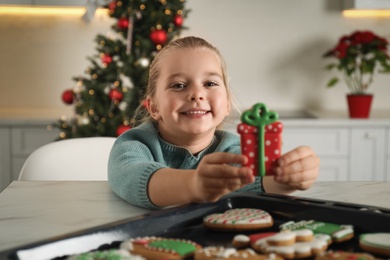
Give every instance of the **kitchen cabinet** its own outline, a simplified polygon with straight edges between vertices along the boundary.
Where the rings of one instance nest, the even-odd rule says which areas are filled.
[[[390,181],[390,129],[388,129],[387,132],[386,136],[387,140],[387,162],[386,177],[386,181]]]
[[[11,182],[10,167],[10,153],[9,130],[7,127],[0,127],[0,192]]]
[[[311,146],[321,159],[319,180],[326,181],[389,181],[390,165],[390,142],[388,141],[390,134],[390,126],[386,125],[380,126],[370,126],[354,125],[339,127],[340,126],[329,127],[331,126],[311,127],[306,126],[302,127],[297,126],[291,127],[285,126],[284,138],[285,148],[284,152],[300,145],[306,145]]]
[[[41,122],[31,122],[22,124],[16,123],[9,123],[0,125],[0,168],[0,191],[7,187],[13,180],[17,180],[21,169],[28,156],[36,149],[55,140],[59,135],[59,130],[55,129],[48,131],[47,127],[49,123]]]
[[[382,181],[386,180],[386,160],[388,155],[386,152],[386,128],[374,127],[376,128],[357,128],[351,129],[351,140],[350,170],[351,174],[350,179],[352,181]]]
[[[344,181],[348,180],[349,165],[349,129],[345,127],[324,127],[290,126],[285,124],[283,135],[283,144],[282,149],[283,153],[287,152],[299,146],[309,146],[318,154],[321,159],[319,180],[324,181]]]

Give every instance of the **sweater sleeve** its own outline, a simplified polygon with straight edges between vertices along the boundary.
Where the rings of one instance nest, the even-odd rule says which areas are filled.
[[[151,176],[159,169],[168,167],[162,163],[156,161],[156,152],[150,149],[150,145],[158,146],[156,143],[157,138],[150,129],[144,128],[145,129],[131,130],[118,137],[111,150],[108,165],[108,180],[112,190],[120,197],[131,204],[145,208],[152,209],[157,209],[158,207],[152,203],[148,196],[148,184]],[[148,139],[149,143],[144,141],[146,135]]]

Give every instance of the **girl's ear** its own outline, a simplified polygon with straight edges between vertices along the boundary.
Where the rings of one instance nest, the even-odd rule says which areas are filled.
[[[155,121],[156,119],[156,121],[160,119],[160,116],[159,111],[156,104],[154,103],[152,99],[148,97],[146,100],[147,108],[150,115]]]

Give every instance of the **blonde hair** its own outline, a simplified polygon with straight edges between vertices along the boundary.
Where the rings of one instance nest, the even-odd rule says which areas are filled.
[[[160,68],[163,61],[163,57],[171,52],[175,51],[175,50],[191,48],[193,49],[202,48],[206,48],[215,52],[219,58],[221,65],[223,80],[227,93],[227,97],[230,103],[233,104],[233,100],[231,91],[229,85],[229,80],[227,72],[227,67],[225,61],[222,56],[219,50],[211,44],[205,40],[201,38],[193,36],[189,36],[180,38],[173,41],[168,44],[159,51],[153,60],[149,68],[148,82],[145,93],[144,100],[149,97],[151,98],[155,97],[157,81],[160,75]],[[136,117],[141,119],[134,123],[137,125],[148,120],[152,120],[146,108],[141,104],[136,111]]]

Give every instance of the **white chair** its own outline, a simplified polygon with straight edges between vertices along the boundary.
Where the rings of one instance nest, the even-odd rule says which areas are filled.
[[[82,138],[68,139],[54,142],[43,146],[34,151],[26,160],[21,170],[18,180],[53,180],[57,181],[64,180],[107,180],[107,167],[109,154],[116,137],[88,137]]]

